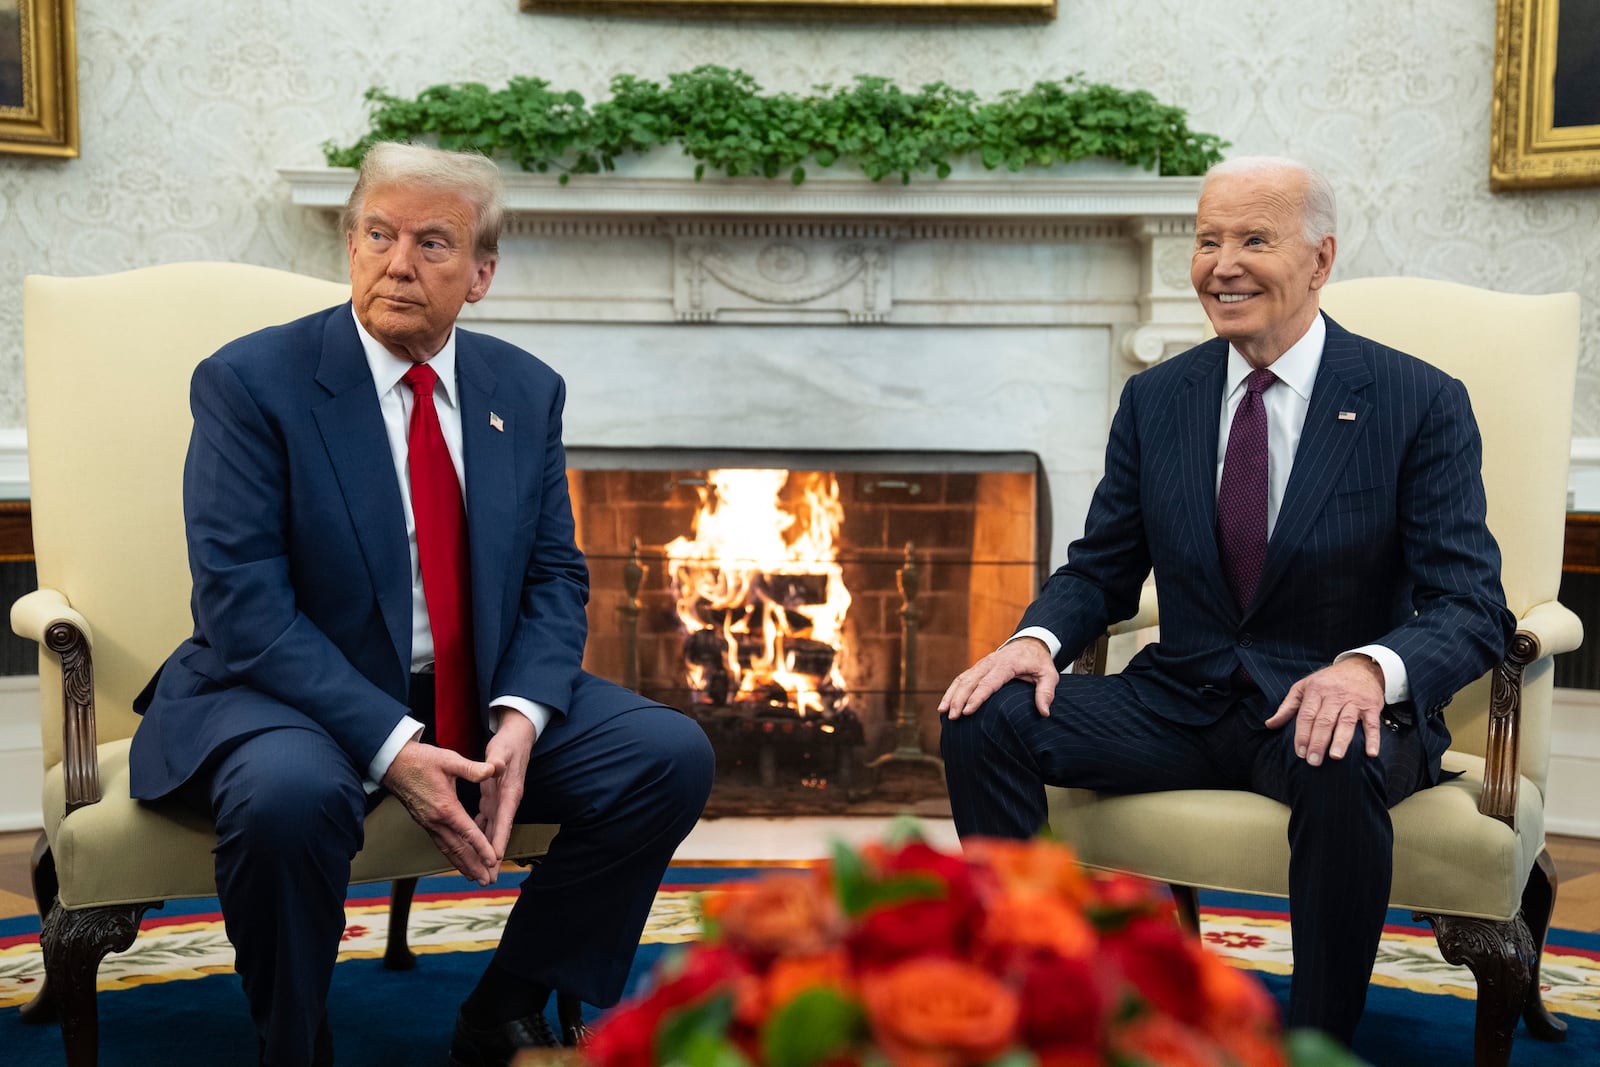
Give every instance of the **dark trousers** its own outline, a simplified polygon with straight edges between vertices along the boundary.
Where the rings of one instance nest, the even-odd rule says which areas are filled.
[[[1022,838],[1036,834],[1047,822],[1046,784],[1123,794],[1193,788],[1247,790],[1276,799],[1289,806],[1289,883],[1294,964],[1288,1024],[1319,1028],[1348,1043],[1362,1012],[1386,910],[1392,872],[1393,829],[1387,810],[1427,783],[1426,758],[1414,729],[1384,730],[1379,757],[1368,758],[1358,738],[1343,758],[1312,767],[1293,752],[1293,724],[1274,731],[1261,725],[1272,711],[1258,692],[1244,693],[1215,724],[1195,727],[1173,723],[1142,704],[1125,678],[1068,675],[1062,678],[1048,718],[1034,710],[1032,685],[1016,681],[998,691],[975,715],[944,722],[942,750],[957,833]]]
[[[595,688],[611,684],[585,675],[567,715],[553,720],[534,746],[517,822],[561,824],[547,855],[523,881],[494,959],[513,974],[602,1007],[618,1001],[656,890],[675,849],[697,820],[711,786],[713,759],[710,743],[693,719],[642,699],[632,710],[605,715],[593,711]],[[353,856],[361,847],[363,820],[371,802],[361,785],[364,773],[323,731],[279,728],[249,737],[215,758],[178,795],[212,816],[217,825],[216,874],[224,921],[268,1065],[309,1064],[311,1059],[344,926],[344,901]],[[431,722],[431,699],[413,713]],[[463,797],[475,811],[475,789]]]

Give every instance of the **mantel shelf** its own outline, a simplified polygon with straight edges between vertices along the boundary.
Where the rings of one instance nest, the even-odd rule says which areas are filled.
[[[812,175],[799,187],[782,180],[711,177],[697,183],[691,176],[633,175],[625,168],[615,174],[574,176],[564,187],[553,174],[507,173],[506,205],[511,214],[535,216],[733,216],[931,219],[946,218],[1001,218],[1039,220],[1192,220],[1199,193],[1201,178],[1149,176],[1136,171],[1130,176],[1106,176],[1103,169],[1085,178],[1047,173],[953,175],[949,179],[920,178],[907,185],[890,178],[876,183],[862,177],[828,171]],[[280,168],[296,206],[333,210],[343,206],[355,179],[351,168]],[[688,162],[673,160],[681,170]]]

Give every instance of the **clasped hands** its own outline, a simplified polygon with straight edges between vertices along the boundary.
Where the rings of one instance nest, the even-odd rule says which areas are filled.
[[[465,876],[485,887],[493,883],[504,859],[516,811],[523,796],[527,768],[536,733],[532,721],[516,710],[498,709],[499,726],[487,743],[484,761],[473,761],[452,750],[416,741],[408,742],[395,758],[381,783],[399,798],[414,820],[428,833],[443,856]],[[456,794],[457,778],[479,784],[481,800],[477,817],[470,816]]]
[[[1363,734],[1368,757],[1379,755],[1383,728],[1382,713],[1385,703],[1384,677],[1378,663],[1364,655],[1354,655],[1312,673],[1296,683],[1265,725],[1276,730],[1294,720],[1296,754],[1315,767],[1328,758],[1343,759],[1359,728]],[[972,714],[1001,686],[1015,679],[1030,681],[1034,687],[1036,711],[1048,717],[1060,676],[1046,645],[1035,637],[1020,637],[1005,644],[956,677],[943,696],[937,710],[953,719]]]

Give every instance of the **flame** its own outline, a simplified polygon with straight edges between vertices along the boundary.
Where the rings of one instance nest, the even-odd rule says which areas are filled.
[[[847,698],[842,670],[844,621],[851,603],[835,550],[843,517],[837,479],[828,473],[757,469],[709,470],[693,526],[694,538],[679,537],[664,547],[677,598],[677,612],[686,634],[686,666],[696,702],[778,702],[776,687],[783,691],[782,701],[802,715],[830,714],[844,708]],[[801,491],[797,508],[787,510],[780,496],[792,477]]]

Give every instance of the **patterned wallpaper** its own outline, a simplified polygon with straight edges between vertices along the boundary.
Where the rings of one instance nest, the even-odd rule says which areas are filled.
[[[1337,5],[1223,3],[1218,0],[1060,0],[1059,17],[1050,25],[848,25],[536,16],[518,13],[515,0],[338,0],[258,0],[237,5],[184,0],[76,0],[83,156],[66,162],[0,156],[0,428],[22,425],[20,289],[24,273],[89,274],[186,259],[232,259],[327,275],[337,261],[330,223],[290,204],[276,168],[321,164],[320,141],[353,139],[363,125],[362,91],[371,84],[408,94],[435,82],[472,79],[498,85],[514,74],[536,74],[595,98],[616,71],[655,77],[705,61],[744,67],[770,88],[801,88],[870,71],[913,85],[936,78],[990,92],[1076,71],[1124,86],[1145,88],[1190,110],[1194,125],[1234,141],[1234,151],[1296,155],[1327,172],[1342,202],[1338,277],[1404,272],[1526,292],[1577,289],[1586,303],[1576,433],[1600,437],[1600,189],[1490,195],[1486,181],[1495,5],[1454,0],[1349,0]]]

